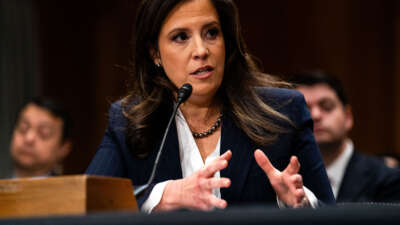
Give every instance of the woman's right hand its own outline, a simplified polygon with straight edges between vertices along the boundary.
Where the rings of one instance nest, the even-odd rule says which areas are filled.
[[[229,178],[214,178],[215,173],[227,167],[229,161],[233,153],[229,150],[214,160],[208,165],[188,177],[181,179],[169,181],[164,190],[163,195],[159,203],[155,208],[156,211],[172,210],[182,208],[204,210],[210,210],[215,207],[218,208],[224,208],[228,205],[225,200],[218,198],[212,193],[212,190],[218,188],[225,188],[229,187],[231,182]]]

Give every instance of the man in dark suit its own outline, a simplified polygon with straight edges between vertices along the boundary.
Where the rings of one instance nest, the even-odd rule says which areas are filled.
[[[293,76],[291,81],[296,85],[298,90],[304,94],[309,109],[314,122],[314,135],[321,152],[330,182],[337,202],[391,202],[400,200],[400,171],[389,168],[382,161],[375,157],[365,155],[360,153],[355,150],[353,143],[348,136],[348,132],[353,128],[353,117],[351,107],[348,102],[340,82],[335,78],[323,72],[303,72]]]
[[[21,110],[16,124],[13,133],[10,145],[10,149],[11,157],[13,161],[14,169],[12,176],[14,178],[51,176],[59,173],[56,169],[58,165],[69,153],[71,149],[70,132],[70,120],[66,110],[62,105],[48,98],[38,97],[28,102]]]

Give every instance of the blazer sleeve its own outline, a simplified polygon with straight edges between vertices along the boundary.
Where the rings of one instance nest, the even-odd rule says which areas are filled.
[[[332,191],[322,159],[320,152],[313,135],[313,122],[305,102],[303,94],[298,93],[293,99],[295,107],[294,108],[295,112],[292,113],[296,127],[294,142],[293,148],[297,155],[301,166],[300,172],[303,178],[304,185],[312,191],[321,202],[328,204],[334,204],[335,200]]]
[[[130,178],[132,181],[132,174],[128,174],[128,169],[125,163],[136,163],[129,158],[124,140],[125,131],[127,122],[122,113],[121,102],[116,102],[110,107],[109,114],[108,125],[101,143],[95,155],[85,173],[89,175],[94,175]],[[139,209],[150,194],[155,184],[151,184],[145,192],[141,195],[136,197],[137,202]]]
[[[104,136],[99,147],[98,148],[96,153],[85,173],[91,175],[107,176],[120,177],[125,177],[126,174],[122,158],[121,148],[117,139],[115,129],[124,129],[117,125],[121,122],[121,118],[122,114],[120,108],[116,102],[110,107],[109,114],[109,118],[107,128]]]

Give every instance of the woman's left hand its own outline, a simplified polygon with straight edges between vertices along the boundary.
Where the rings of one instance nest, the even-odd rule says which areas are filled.
[[[273,166],[266,155],[260,150],[255,150],[254,156],[258,164],[264,171],[268,177],[272,186],[280,200],[286,204],[292,207],[296,208],[301,207],[308,203],[303,186],[302,176],[298,173],[300,168],[300,164],[296,156],[291,157],[289,165],[282,171],[280,171]]]

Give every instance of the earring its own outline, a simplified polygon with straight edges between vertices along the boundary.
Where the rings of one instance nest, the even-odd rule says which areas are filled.
[[[155,63],[156,67],[160,68],[161,67],[161,63],[158,59],[157,61],[159,61]]]

